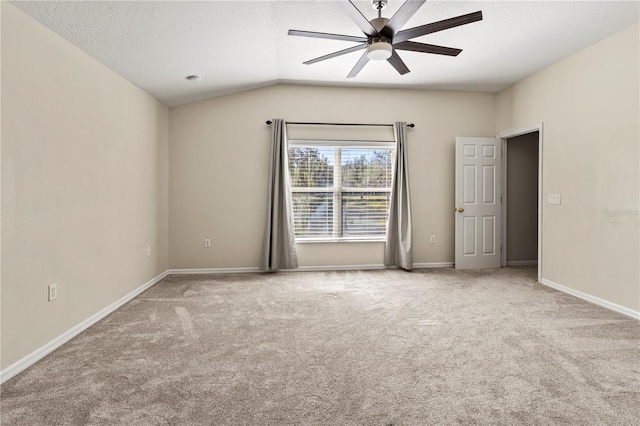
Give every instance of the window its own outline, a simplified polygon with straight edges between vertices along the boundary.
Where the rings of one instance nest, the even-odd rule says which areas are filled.
[[[347,142],[312,141],[289,141],[289,160],[296,238],[300,240],[314,240],[383,239],[386,234],[386,226],[391,188],[392,168],[395,143],[377,143],[357,141]]]

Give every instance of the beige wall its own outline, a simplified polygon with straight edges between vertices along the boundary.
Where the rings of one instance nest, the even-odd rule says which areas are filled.
[[[538,147],[539,133],[535,132],[508,139],[507,146],[507,180],[506,184],[507,206],[507,231],[506,240],[507,262],[520,261],[536,261],[538,255],[537,244],[538,235],[537,226],[538,216],[537,212],[538,196]]]
[[[2,2],[1,40],[2,176],[2,245],[1,333],[3,369],[50,341],[167,269],[168,261],[168,108],[53,33],[6,2]],[[58,299],[47,303],[47,285],[58,283]],[[153,255],[146,257],[146,246],[151,245]]]
[[[170,112],[170,214],[171,268],[190,268],[258,267],[265,222],[267,161],[269,148],[270,128],[264,123],[267,118],[283,118],[292,121],[355,122],[384,122],[405,121],[415,123],[417,127],[408,131],[414,231],[414,259],[415,263],[452,262],[454,247],[454,145],[456,136],[495,136],[495,95],[490,93],[442,92],[417,90],[330,88],[280,85],[172,108]],[[379,243],[299,244],[299,261],[302,266],[383,264],[383,244]],[[309,136],[313,133],[327,130],[291,127],[291,137]],[[378,133],[387,139],[394,139],[390,128]],[[203,238],[212,238],[212,249],[204,249]],[[437,244],[429,244],[429,237],[436,234]],[[374,132],[360,127],[357,132]]]
[[[498,94],[497,101],[497,133],[544,121],[543,184],[543,278],[634,310],[640,311],[640,275],[638,267],[640,232],[637,213],[639,206],[639,129],[640,125],[639,90],[639,28],[636,24],[537,73]],[[562,194],[562,205],[547,205],[547,198],[550,193]]]

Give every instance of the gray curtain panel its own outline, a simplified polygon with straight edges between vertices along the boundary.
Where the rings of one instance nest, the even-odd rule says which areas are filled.
[[[395,122],[394,127],[394,132],[396,143],[396,159],[393,172],[386,240],[384,262],[386,266],[397,266],[406,270],[413,270],[412,224],[409,179],[407,147],[406,140],[406,122]]]
[[[282,119],[273,119],[269,171],[267,221],[262,254],[261,271],[276,271],[280,269],[292,269],[298,267],[295,240],[292,198],[290,188],[290,182],[288,160],[288,148],[286,126],[286,121]]]

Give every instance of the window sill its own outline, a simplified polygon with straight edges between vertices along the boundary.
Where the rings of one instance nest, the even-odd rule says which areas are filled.
[[[385,243],[386,238],[381,238],[296,238],[296,244],[304,244],[327,243]]]

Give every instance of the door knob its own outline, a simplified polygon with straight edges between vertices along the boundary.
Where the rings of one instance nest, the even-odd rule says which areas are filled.
[[[461,213],[464,212],[464,208],[461,207],[453,209],[457,212]]]

